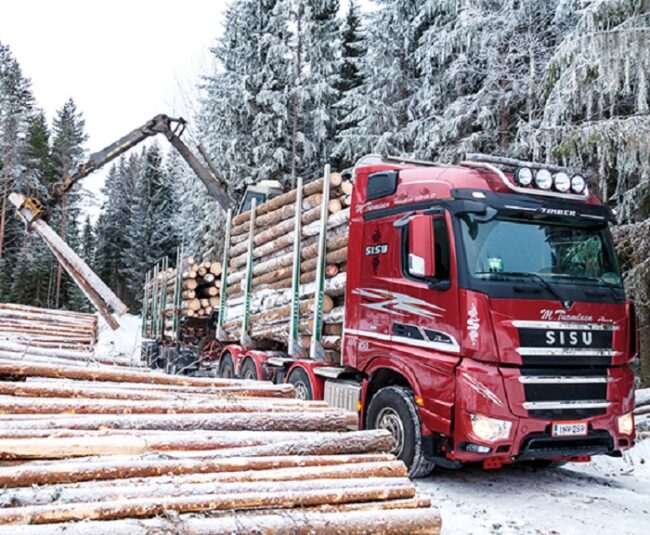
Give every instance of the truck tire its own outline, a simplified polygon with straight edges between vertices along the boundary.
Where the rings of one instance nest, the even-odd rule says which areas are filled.
[[[240,369],[239,378],[246,380],[259,380],[256,366],[253,360],[250,357],[245,359]]]
[[[190,349],[181,349],[178,355],[177,360],[177,374],[190,375],[199,370],[198,361],[195,352]]]
[[[172,375],[177,374],[177,352],[175,348],[163,348],[164,363],[165,373]]]
[[[309,377],[305,370],[303,368],[297,367],[292,370],[287,380],[288,383],[293,384],[296,390],[296,398],[304,400],[313,400],[313,392]]]
[[[162,360],[161,355],[162,347],[155,341],[150,347],[150,358],[149,360],[150,364],[150,368],[155,369],[162,368]]]
[[[392,452],[408,466],[410,478],[423,477],[429,474],[435,465],[424,457],[422,449],[421,422],[413,394],[411,389],[399,386],[389,386],[380,389],[371,399],[366,416],[366,429],[388,429],[394,437],[395,443]]]
[[[234,362],[232,356],[227,352],[222,358],[219,364],[219,378],[235,378],[235,369]]]

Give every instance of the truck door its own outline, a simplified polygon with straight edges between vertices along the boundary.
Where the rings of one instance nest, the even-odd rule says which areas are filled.
[[[400,260],[401,272],[391,288],[400,303],[399,309],[402,315],[392,315],[391,332],[393,342],[400,342],[410,345],[448,354],[458,354],[460,335],[458,319],[458,296],[455,263],[453,252],[453,237],[450,217],[444,210],[440,209],[419,217],[418,225],[413,225],[415,217],[400,229]],[[429,252],[434,253],[425,260],[417,255],[420,250],[425,258]]]

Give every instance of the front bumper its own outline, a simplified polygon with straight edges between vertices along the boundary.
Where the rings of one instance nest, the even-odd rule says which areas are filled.
[[[456,390],[454,414],[453,446],[445,453],[449,459],[462,462],[484,462],[489,459],[495,459],[501,464],[526,460],[565,460],[584,459],[594,455],[606,454],[615,455],[633,445],[634,435],[623,435],[618,432],[618,417],[633,410],[633,377],[630,370],[607,371],[614,378],[608,385],[607,401],[611,402],[602,414],[578,419],[588,424],[587,436],[563,437],[551,437],[552,422],[574,420],[575,418],[540,417],[531,415],[521,409],[520,399],[516,399],[524,388],[517,391],[503,377],[512,375],[512,368],[503,374],[499,367],[465,359],[458,368],[456,378]],[[484,441],[473,434],[471,419],[472,413],[512,422],[508,437],[491,442]]]

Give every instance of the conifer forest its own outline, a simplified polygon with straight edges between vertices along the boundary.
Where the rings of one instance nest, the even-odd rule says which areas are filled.
[[[583,171],[591,189],[616,212],[614,236],[628,294],[635,303],[641,324],[641,381],[650,386],[650,0],[376,0],[369,11],[355,0],[230,0],[223,25],[215,24],[211,66],[197,81],[199,98],[190,135],[205,147],[237,197],[248,185],[267,179],[277,180],[288,190],[300,176],[307,182],[319,178],[326,163],[339,170],[352,167],[362,155],[377,153],[444,162],[459,162],[465,153],[478,152],[561,165]],[[132,310],[138,311],[145,272],[162,256],[174,257],[177,245],[198,258],[219,256],[223,240],[224,214],[185,162],[161,140],[124,155],[109,168],[103,192],[105,200],[97,219],[84,212],[84,190],[77,185],[48,221]],[[82,294],[35,235],[26,232],[7,199],[12,190],[45,194],[99,147],[88,147],[83,110],[71,99],[62,103],[53,120],[48,121],[33,94],[28,73],[0,35],[0,301],[83,311],[90,309]]]

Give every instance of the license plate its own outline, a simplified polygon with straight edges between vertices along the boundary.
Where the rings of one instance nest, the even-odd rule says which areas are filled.
[[[557,423],[552,423],[551,430],[551,436],[554,437],[579,436],[586,436],[588,433],[588,427],[586,422],[559,422]]]

